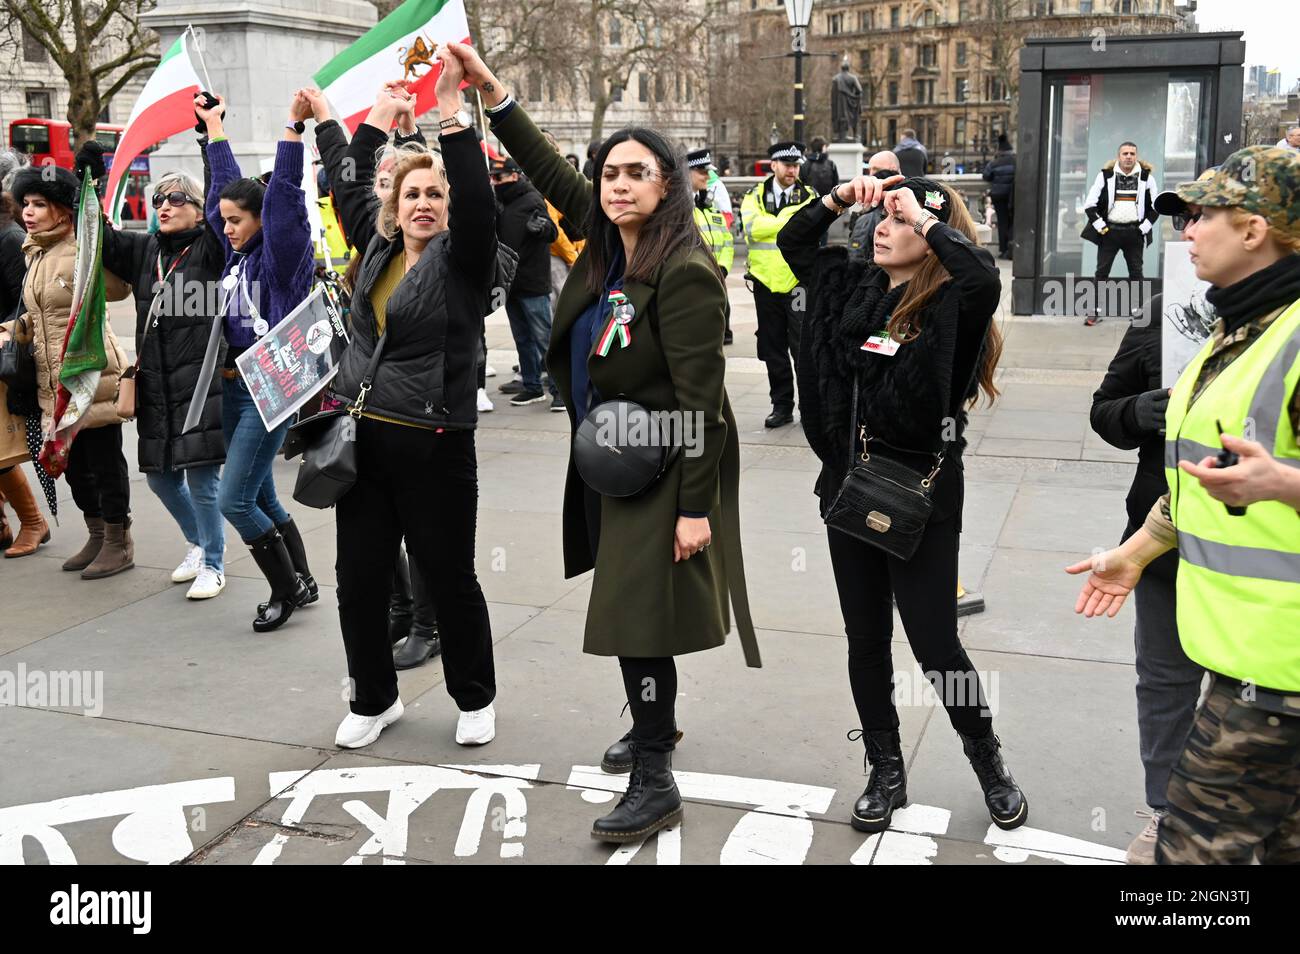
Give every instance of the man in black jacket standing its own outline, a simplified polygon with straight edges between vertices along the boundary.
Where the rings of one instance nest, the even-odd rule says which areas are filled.
[[[1153,864],[1158,821],[1166,812],[1166,792],[1171,772],[1182,751],[1194,719],[1204,670],[1189,659],[1180,644],[1175,614],[1175,588],[1178,564],[1176,551],[1170,551],[1150,564],[1135,591],[1135,639],[1139,743],[1145,778],[1145,795],[1150,811],[1146,827],[1130,844],[1126,857],[1129,864]],[[1114,447],[1139,450],[1138,466],[1126,500],[1128,523],[1122,538],[1126,539],[1142,526],[1153,504],[1168,490],[1164,470],[1166,410],[1170,391],[1162,386],[1161,297],[1156,295],[1135,317],[1093,398],[1090,418],[1093,430]]]
[[[493,160],[490,172],[498,203],[498,237],[501,243],[512,249],[519,257],[518,269],[507,298],[506,307],[519,358],[522,383],[508,382],[500,388],[505,393],[514,393],[511,405],[522,406],[543,401],[547,397],[540,382],[551,331],[550,293],[552,289],[549,246],[559,234],[549,216],[542,195],[521,174],[521,169],[512,158]],[[565,411],[553,381],[550,385],[552,411]]]
[[[999,258],[1011,259],[1010,246],[1013,230],[1013,198],[1016,167],[1016,158],[1006,137],[1003,133],[998,140],[998,153],[983,171],[983,178],[990,183],[990,192],[997,220],[999,251]]]

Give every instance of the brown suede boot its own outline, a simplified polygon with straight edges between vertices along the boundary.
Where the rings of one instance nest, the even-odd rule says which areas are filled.
[[[125,522],[120,524],[105,523],[104,528],[105,534],[103,546],[96,558],[81,574],[82,579],[91,580],[109,577],[134,567],[133,556],[133,543],[130,533],[130,521],[128,517]]]
[[[13,536],[7,521],[4,507],[6,501],[3,492],[0,492],[0,550],[7,550],[13,542]]]
[[[0,477],[0,489],[13,507],[21,523],[20,531],[4,552],[5,558],[16,558],[32,554],[43,544],[51,539],[50,529],[41,512],[24,474],[18,466]]]
[[[62,565],[62,569],[66,571],[81,571],[90,565],[98,555],[103,546],[105,535],[105,523],[101,517],[84,517],[90,535],[86,544],[75,554],[69,557]]]

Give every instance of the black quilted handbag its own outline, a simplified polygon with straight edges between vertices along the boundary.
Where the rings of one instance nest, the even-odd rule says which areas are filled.
[[[824,518],[826,524],[905,561],[910,559],[917,550],[933,509],[932,490],[945,456],[948,442],[944,442],[929,473],[921,473],[900,462],[873,452],[870,446],[871,438],[859,420],[858,383],[855,375],[853,390],[853,416],[850,446],[850,468]]]
[[[357,397],[348,407],[321,413],[294,424],[288,433],[305,448],[292,495],[300,503],[318,509],[327,509],[335,505],[354,485],[358,477],[357,426],[382,353],[386,336],[381,335],[375,346],[373,355],[362,379]]]

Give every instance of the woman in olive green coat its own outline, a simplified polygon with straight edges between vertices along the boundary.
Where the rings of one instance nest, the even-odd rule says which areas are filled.
[[[745,588],[738,515],[739,449],[736,427],[724,386],[725,292],[714,260],[696,229],[684,162],[661,134],[643,127],[615,132],[597,152],[595,186],[560,156],[469,46],[450,44],[488,107],[492,130],[532,182],[571,225],[585,224],[587,242],[558,298],[546,366],[565,403],[573,429],[599,400],[622,397],[655,411],[677,411],[698,430],[686,434],[684,451],[657,482],[635,498],[601,496],[585,485],[570,456],[563,509],[564,560],[567,578],[595,568],[583,651],[619,658],[634,725],[632,731],[606,753],[606,769],[632,769],[628,790],[616,809],[596,822],[591,835],[605,841],[637,841],[681,818],[681,800],[671,776],[670,756],[675,740],[676,656],[722,645],[730,628],[729,596],[748,665],[760,665]],[[602,347],[619,291],[631,308],[630,344]]]

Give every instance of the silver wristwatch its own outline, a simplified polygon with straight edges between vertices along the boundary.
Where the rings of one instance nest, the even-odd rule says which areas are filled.
[[[457,126],[468,129],[473,126],[473,117],[469,111],[462,107],[449,118],[439,122],[439,128],[441,132]]]
[[[930,220],[937,220],[938,217],[928,210],[922,209],[920,215],[917,220],[913,225],[914,232],[919,236],[923,236],[923,229],[926,223]]]

